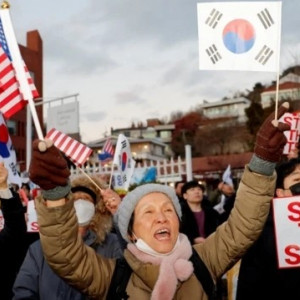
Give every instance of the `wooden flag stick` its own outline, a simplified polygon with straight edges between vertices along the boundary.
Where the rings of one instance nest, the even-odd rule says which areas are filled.
[[[112,164],[112,167],[110,177],[109,184],[108,188],[111,188],[112,179],[114,167],[114,164]]]
[[[280,63],[280,56],[281,50],[280,52],[281,46],[281,23],[280,21],[279,31],[279,35],[277,41],[277,46],[276,59],[277,67],[276,82],[276,86],[275,103],[275,120],[279,119],[278,118],[278,111],[279,93],[279,81]]]
[[[91,178],[81,167],[77,166],[81,171],[83,174],[84,175],[97,187],[100,191],[104,190]]]
[[[276,83],[276,87],[275,102],[275,120],[277,120],[278,116],[278,103],[279,99],[278,101],[279,95],[279,70],[277,73]]]

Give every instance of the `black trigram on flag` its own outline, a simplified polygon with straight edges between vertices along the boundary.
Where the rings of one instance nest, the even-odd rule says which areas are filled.
[[[126,174],[123,174],[122,178],[123,182],[123,183],[127,181],[127,177]]]
[[[264,27],[266,29],[270,28],[273,24],[274,26],[274,21],[269,11],[265,8],[264,10],[260,11],[257,15],[260,21]]]
[[[121,148],[123,149],[127,147],[127,142],[128,141],[124,140],[121,142],[122,146]]]
[[[264,45],[257,55],[256,54],[255,60],[257,60],[260,64],[265,65],[270,58],[274,53],[274,51],[270,48],[268,46]]]
[[[215,44],[213,44],[204,50],[206,51],[206,52],[213,64],[215,64],[222,59],[222,58]]]
[[[209,15],[205,21],[205,25],[206,24],[211,27],[214,28],[216,27],[223,15],[222,13],[215,9],[212,9],[212,10]]]
[[[132,162],[132,159],[128,159],[127,161],[128,165],[128,169],[129,168],[133,167],[131,166]]]

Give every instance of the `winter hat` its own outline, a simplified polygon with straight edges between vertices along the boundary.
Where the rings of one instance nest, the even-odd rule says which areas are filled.
[[[128,242],[130,242],[127,235],[129,222],[137,204],[141,199],[143,197],[148,194],[157,192],[165,194],[172,201],[175,208],[177,214],[180,219],[182,214],[181,209],[178,198],[177,197],[174,188],[165,185],[157,184],[145,184],[140,186],[139,186],[125,196],[121,202],[115,215],[115,220],[118,226],[120,232],[123,238]]]

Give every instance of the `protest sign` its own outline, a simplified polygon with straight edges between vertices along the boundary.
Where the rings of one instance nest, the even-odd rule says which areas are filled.
[[[289,131],[285,131],[284,133],[287,139],[287,142],[284,148],[283,153],[284,154],[288,154],[293,150],[295,149],[299,140],[300,128],[300,114],[299,112],[296,112],[292,113],[285,113],[278,121],[283,122],[289,124],[291,128],[290,129]]]
[[[294,196],[296,197],[274,198],[273,201],[273,208],[275,228],[276,245],[277,249],[278,265],[279,268],[291,268],[300,266],[300,196]]]
[[[26,222],[27,224],[27,232],[39,232],[39,228],[37,220],[37,215],[34,204],[34,200],[29,200],[27,204]],[[4,219],[1,209],[0,212],[0,232],[4,227]]]
[[[39,232],[39,228],[37,220],[37,215],[36,210],[34,204],[34,200],[29,200],[27,206],[27,232]]]

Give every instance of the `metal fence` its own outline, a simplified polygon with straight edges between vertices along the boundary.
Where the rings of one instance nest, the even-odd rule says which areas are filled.
[[[151,161],[148,163],[143,164],[139,163],[136,165],[136,169],[142,168],[143,169],[151,167],[155,167],[157,172],[156,181],[163,183],[167,183],[174,182],[182,180],[183,176],[186,176],[186,162],[179,157],[176,161],[172,158],[169,160],[155,161]],[[100,162],[95,162],[95,163],[87,165],[82,168],[71,168],[71,177],[74,177],[84,172],[90,176],[94,175],[101,176],[111,176],[113,170],[117,171],[117,166],[107,164],[103,166]]]

